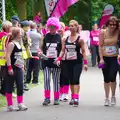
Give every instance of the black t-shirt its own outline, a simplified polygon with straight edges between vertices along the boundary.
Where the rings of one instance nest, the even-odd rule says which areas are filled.
[[[57,68],[58,67],[55,63],[54,65],[54,61],[59,55],[61,50],[62,44],[61,43],[61,39],[60,35],[56,33],[57,34],[52,34],[48,33],[45,37],[43,41],[43,52],[48,58],[48,60],[44,61],[43,65],[44,63],[44,66],[46,66],[50,68]]]
[[[83,61],[83,57],[81,53],[80,52],[81,47],[79,42],[80,36],[78,36],[77,40],[74,42],[70,43],[69,41],[69,37],[68,36],[65,42],[65,50],[66,48],[65,59],[66,61],[70,61],[73,62],[74,61],[79,63]]]

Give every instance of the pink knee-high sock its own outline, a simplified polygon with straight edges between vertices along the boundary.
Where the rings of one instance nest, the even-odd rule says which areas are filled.
[[[63,94],[64,92],[64,87],[60,87],[60,94]]]
[[[73,94],[73,98],[75,99],[79,99],[79,94]]]
[[[64,93],[67,94],[68,94],[69,90],[69,85],[65,85],[64,88]]]
[[[8,106],[14,105],[13,104],[12,97],[12,94],[10,94],[6,93],[6,98]]]
[[[24,103],[23,102],[23,96],[17,96],[17,100],[18,104]]]
[[[59,99],[60,92],[54,92],[54,99]]]
[[[51,99],[50,98],[50,90],[45,90],[44,93],[45,98]]]

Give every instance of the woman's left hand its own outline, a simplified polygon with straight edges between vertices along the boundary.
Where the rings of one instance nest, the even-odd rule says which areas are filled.
[[[87,71],[88,69],[88,65],[84,65],[84,70]]]

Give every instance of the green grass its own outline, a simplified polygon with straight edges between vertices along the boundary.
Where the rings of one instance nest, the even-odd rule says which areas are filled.
[[[5,97],[0,95],[0,108],[4,107],[6,105],[6,101]]]
[[[43,71],[40,71],[39,76],[39,84],[42,88],[43,87],[44,79],[43,75]],[[29,87],[30,89],[34,87],[35,87],[39,86],[35,84],[29,84]]]
[[[5,97],[0,95],[0,108],[4,107],[6,105],[6,101]],[[42,70],[39,74],[39,82],[41,87],[43,87],[43,85],[44,79],[43,81],[44,77],[43,79],[43,73]],[[30,84],[29,87],[30,89],[38,86],[39,85]]]

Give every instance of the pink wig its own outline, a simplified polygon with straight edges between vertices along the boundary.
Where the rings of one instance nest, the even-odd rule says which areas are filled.
[[[50,17],[47,21],[47,24],[46,25],[48,29],[50,26],[55,26],[57,30],[60,28],[60,23],[58,18],[54,17]]]

